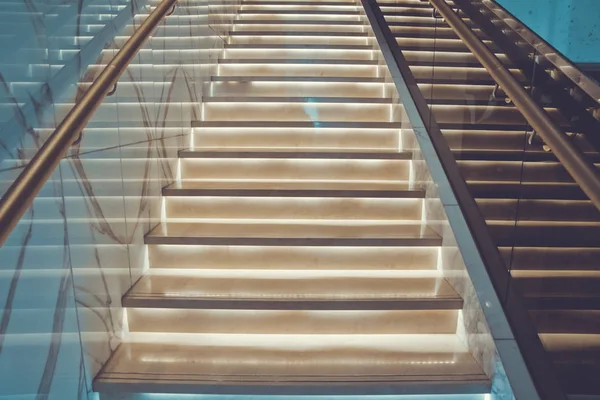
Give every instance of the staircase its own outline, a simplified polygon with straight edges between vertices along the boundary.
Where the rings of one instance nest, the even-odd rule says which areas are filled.
[[[597,378],[600,374],[600,275],[598,271],[600,256],[600,214],[552,153],[544,150],[542,141],[535,137],[530,145],[525,118],[500,90],[492,97],[495,82],[443,19],[432,17],[432,6],[427,2],[402,0],[393,2],[379,1],[380,6],[443,133],[475,198],[515,282],[522,290],[526,304],[537,327],[542,341],[555,365],[562,386],[569,395],[600,396],[600,385]],[[568,120],[546,98],[546,110],[568,132],[573,132]],[[593,162],[600,163],[598,152],[581,135],[573,138]],[[511,62],[483,31],[473,30],[509,67]],[[512,73],[527,87],[527,78],[514,68]],[[435,69],[431,68],[433,51],[435,50]]]
[[[145,393],[271,394],[398,394],[461,395],[461,399],[479,399],[490,390],[490,382],[457,332],[462,300],[442,276],[439,266],[440,236],[424,224],[424,192],[411,174],[412,149],[401,146],[404,141],[374,48],[374,41],[358,2],[345,0],[244,0],[223,52],[217,72],[205,86],[200,120],[195,121],[189,149],[179,153],[179,181],[164,189],[163,223],[147,234],[149,269],[123,297],[130,332],[94,381],[94,390],[105,396],[118,392]]]

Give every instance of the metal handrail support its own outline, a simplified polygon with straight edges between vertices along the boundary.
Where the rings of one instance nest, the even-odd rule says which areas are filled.
[[[473,54],[485,68],[492,77],[501,87],[529,123],[551,149],[561,163],[592,202],[596,208],[600,211],[600,175],[595,167],[576,146],[573,142],[551,118],[545,110],[533,99],[496,56],[471,30],[467,25],[444,0],[429,0]]]
[[[163,0],[149,15],[127,41],[115,56],[102,71],[94,82],[29,162],[21,173],[11,185],[0,201],[0,246],[3,245],[12,231],[60,162],[86,125],[111,89],[134,58],[144,43],[163,19],[176,4],[178,0]]]
[[[484,313],[490,322],[490,329],[515,394],[519,400],[566,400],[565,396],[531,319],[525,307],[520,293],[511,283],[511,276],[492,238],[488,227],[459,169],[455,158],[424,97],[396,40],[375,0],[361,0],[366,13],[394,83],[433,179],[439,188],[439,194],[453,232],[468,232],[469,234],[456,234],[456,240],[482,306]],[[500,307],[503,317],[497,316]],[[513,347],[517,342],[520,352]]]

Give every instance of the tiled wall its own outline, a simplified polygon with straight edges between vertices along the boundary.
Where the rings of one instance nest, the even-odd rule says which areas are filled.
[[[209,15],[220,3],[203,0],[180,0],[174,12],[154,33],[119,81],[116,92],[101,105],[83,133],[81,142],[72,148],[0,251],[0,300],[3,304],[0,320],[0,399],[91,399],[96,396],[90,392],[92,379],[118,345],[127,329],[120,298],[146,268],[144,236],[161,218],[161,189],[177,177],[177,150],[188,146],[191,122],[200,118],[202,83],[214,66],[223,42],[209,19],[223,29],[233,15]],[[104,50],[93,55],[90,68],[81,67],[81,84],[67,84],[59,102],[48,95],[46,104],[33,101],[36,111],[30,117],[25,99],[12,103],[20,128],[17,146],[5,152],[6,159],[0,166],[0,194],[4,192],[30,158],[118,49],[159,0],[150,0],[147,5],[134,4],[139,13],[125,21]],[[119,16],[97,13],[108,22],[91,24],[78,17],[72,30],[57,38],[67,47],[77,42],[76,31],[88,44]],[[51,63],[44,59],[43,74],[34,76],[39,86],[30,85],[33,92],[53,79]],[[25,57],[17,60],[24,71],[33,60]],[[0,131],[16,119],[4,114]],[[3,94],[3,106],[16,94],[7,89]],[[101,1],[91,1],[85,4],[91,11]],[[31,29],[39,28],[32,15]],[[15,75],[9,78],[16,83],[20,78]]]

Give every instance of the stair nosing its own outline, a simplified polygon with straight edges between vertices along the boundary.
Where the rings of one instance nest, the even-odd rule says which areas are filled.
[[[225,151],[187,150],[179,150],[179,158],[262,158],[285,159],[381,159],[408,160],[412,160],[412,152],[338,152],[330,151],[326,152],[292,151],[288,152],[282,151]]]
[[[322,82],[331,82],[368,83],[385,83],[385,78],[355,77],[328,77],[296,76],[263,76],[249,75],[247,76],[211,76],[210,80],[215,82],[228,81],[261,81],[278,82],[282,81],[297,82],[315,81]]]
[[[123,307],[148,308],[206,309],[249,309],[272,310],[408,310],[462,310],[463,300],[459,295],[443,298],[435,298],[375,299],[342,299],[338,300],[328,299],[301,299],[295,300],[270,298],[266,299],[245,298],[229,299],[201,298],[180,298],[176,297],[131,295],[127,292],[122,299]]]
[[[151,245],[155,244],[176,245],[199,245],[252,246],[285,246],[346,247],[362,246],[367,247],[389,247],[412,246],[442,246],[442,241],[441,237],[421,238],[309,238],[284,238],[262,237],[238,237],[234,236],[224,237],[202,237],[180,236],[160,236],[156,234],[148,234],[145,238],[145,244]]]
[[[361,15],[361,11],[355,10],[309,10],[295,9],[291,10],[285,9],[254,10],[242,10],[244,9],[238,11],[240,15],[248,15],[257,14],[262,15],[266,14],[291,15],[296,14],[303,15],[336,15],[334,16],[343,15],[354,16]]]
[[[232,196],[251,197],[298,197],[353,198],[425,198],[425,189],[400,189],[396,190],[374,189],[366,190],[344,189],[250,189],[238,188],[224,189],[180,188],[171,186],[164,187],[162,191],[163,196],[185,196],[198,197],[205,196],[210,197],[219,196],[228,197]]]
[[[301,19],[303,20],[276,20],[278,19],[270,20],[263,20],[244,19],[240,20],[236,20],[234,24],[239,25],[305,25],[324,25],[347,26],[368,26],[367,24],[361,21],[339,21],[317,20]]]
[[[272,96],[203,96],[203,101],[207,103],[237,102],[252,103],[358,103],[362,104],[366,103],[373,104],[392,104],[392,98],[368,97],[292,97],[284,96],[280,97]]]
[[[380,129],[401,129],[400,124],[396,122],[358,122],[336,121],[205,121],[191,120],[191,127],[208,127],[235,128],[240,127],[279,128],[310,128],[314,129],[319,128],[357,128]]]
[[[305,49],[309,50],[313,49],[320,50],[364,50],[375,51],[372,45],[348,45],[326,44],[263,44],[259,43],[257,44],[224,44],[225,49],[263,49],[286,50],[288,49],[293,50],[300,49],[304,50]]]
[[[260,65],[269,64],[302,64],[311,65],[316,64],[353,65],[371,65],[375,66],[380,65],[378,60],[368,60],[346,59],[305,59],[279,58],[222,58],[218,60],[218,64],[262,64]]]
[[[338,37],[369,37],[369,32],[338,32],[316,31],[231,31],[229,36],[317,36],[321,37],[325,36]]]
[[[187,382],[182,383],[180,379],[174,382],[168,380],[144,379],[140,382],[132,384],[130,378],[116,383],[114,378],[105,378],[101,372],[93,381],[93,390],[97,392],[135,392],[178,393],[245,395],[249,394],[260,395],[296,395],[300,393],[312,395],[357,395],[424,394],[445,394],[486,393],[491,390],[491,383],[488,377],[482,372],[481,374],[459,375],[460,380],[448,378],[448,375],[423,375],[420,381],[406,381],[398,380],[398,375],[377,379],[370,377],[368,381],[356,381],[356,377],[350,378],[324,381],[316,381],[305,378],[301,381],[292,381],[265,379],[261,381],[225,380],[218,377],[205,377],[203,381]]]

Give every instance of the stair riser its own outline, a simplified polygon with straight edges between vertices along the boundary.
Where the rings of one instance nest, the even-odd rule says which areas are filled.
[[[381,311],[292,311],[246,310],[207,310],[127,308],[127,316],[130,332],[209,333],[232,334],[243,332],[247,334],[353,334],[357,335],[374,334],[454,334],[456,330],[458,311],[454,310]]]
[[[320,76],[341,77],[377,77],[379,67],[370,65],[334,65],[288,64],[272,64],[268,65],[262,64],[221,64],[219,67],[219,76],[312,76],[316,77]]]
[[[251,159],[181,159],[181,173],[183,179],[285,179],[338,180],[350,179],[373,180],[408,180],[410,172],[410,161],[400,160],[303,160]]]
[[[331,33],[333,32],[341,34],[346,33],[358,33],[365,32],[365,28],[363,26],[354,24],[342,25],[327,25],[325,20],[321,23],[312,22],[316,19],[311,18],[312,21],[308,21],[302,24],[284,23],[279,24],[266,21],[263,23],[258,23],[252,22],[236,24],[236,30],[233,32],[262,32],[266,31],[275,33],[280,32],[287,32],[291,33],[298,32],[318,32]],[[294,17],[287,20],[297,20],[298,17],[291,16]],[[311,42],[303,41],[304,45]],[[365,42],[364,38],[361,43],[362,44],[366,43]],[[234,39],[231,43],[237,43]]]
[[[364,37],[340,37],[322,36],[318,34],[310,36],[265,36],[261,35],[251,36],[252,35],[245,36],[237,35],[229,37],[229,44],[277,44],[279,45],[284,44],[297,45],[301,44],[306,45],[310,44],[315,45],[372,45],[375,43],[372,38]],[[320,31],[316,28],[310,31]]]
[[[393,248],[359,247],[355,248],[325,247],[296,247],[286,248],[280,247],[202,246],[153,245],[148,246],[150,265],[155,268],[199,269],[206,268],[241,269],[279,269],[283,265],[290,270],[318,270],[322,269],[335,270],[365,270],[369,269],[390,270],[433,270],[437,268],[438,256],[438,249],[434,247],[399,247]]]
[[[224,58],[245,59],[302,59],[306,60],[323,59],[352,60],[373,60],[375,56],[375,50],[363,50],[321,49],[266,49],[262,48],[250,49],[241,49],[227,48],[224,53]]]
[[[195,128],[194,139],[195,148],[199,150],[213,148],[217,149],[240,148],[289,148],[326,149],[343,151],[345,149],[354,149],[358,151],[364,151],[377,150],[394,152],[398,150],[400,135],[399,130],[361,129],[322,129],[316,128],[312,129],[244,128],[225,128],[221,129],[201,128]],[[275,90],[277,82],[271,85]]]
[[[184,219],[218,218],[233,219],[339,219],[390,220],[388,219],[418,221],[422,219],[422,199],[367,199],[299,198],[221,197],[217,198],[207,197],[173,197],[166,198],[166,210],[167,218]]]
[[[363,122],[390,121],[391,104],[334,103],[326,103],[298,102],[291,103],[265,102],[215,102],[213,103],[204,103],[203,121],[318,121],[323,122],[330,121]],[[235,113],[231,112],[231,106],[235,107]]]

